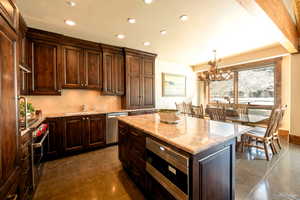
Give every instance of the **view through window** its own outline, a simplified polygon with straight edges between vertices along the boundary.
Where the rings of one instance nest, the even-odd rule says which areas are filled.
[[[230,80],[218,81],[210,81],[209,86],[209,101],[212,102],[229,103],[229,98],[231,103],[247,104],[256,105],[262,105],[271,106],[275,104],[275,65],[274,65],[263,66],[265,67],[253,68],[244,70],[236,71],[234,76],[238,76],[238,78],[234,78]],[[234,94],[238,94],[237,98],[237,102],[234,102],[235,96]],[[236,85],[237,92],[234,92],[234,87],[235,83]]]
[[[210,101],[212,102],[229,103],[229,98],[231,103],[233,103],[234,94],[233,91],[233,80],[225,80],[223,81],[212,81],[209,83],[210,89]]]
[[[247,70],[241,71],[238,72],[238,103],[241,104],[245,104],[249,103],[253,105],[274,105],[275,94],[274,81],[274,66],[270,67],[267,67]]]

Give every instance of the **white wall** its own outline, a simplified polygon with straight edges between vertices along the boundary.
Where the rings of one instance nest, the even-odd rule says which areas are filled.
[[[291,120],[290,124],[291,128],[290,132],[293,136],[294,135],[300,136],[300,125],[299,121],[300,117],[300,94],[299,96],[300,87],[299,89],[300,83],[300,66],[299,68],[300,62],[300,54],[293,54],[291,57],[291,107],[290,109],[291,113],[291,117],[290,115]]]
[[[156,60],[156,73],[155,71],[156,79],[156,108],[175,108],[175,102],[180,102],[184,101],[188,102],[192,101],[193,105],[198,105],[199,101],[199,92],[196,91],[199,90],[199,89],[196,78],[196,74],[193,72],[191,67],[187,65],[179,64],[160,60]],[[162,94],[162,73],[168,73],[184,75],[187,77],[186,88],[186,97],[163,97]]]

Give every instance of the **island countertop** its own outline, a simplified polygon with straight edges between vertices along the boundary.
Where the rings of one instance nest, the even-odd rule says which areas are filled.
[[[122,117],[118,117],[118,121],[119,120],[152,136],[160,140],[165,142],[193,155],[195,155],[212,147],[222,143],[239,136],[248,131],[252,129],[252,127],[242,125],[233,123],[228,123],[203,119],[192,117],[187,116],[183,116],[183,120],[176,124],[169,124],[161,123],[158,114],[145,114],[147,115],[128,116]]]

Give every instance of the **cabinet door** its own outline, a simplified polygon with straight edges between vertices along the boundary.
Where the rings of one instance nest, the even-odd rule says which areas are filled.
[[[34,95],[60,95],[59,74],[59,67],[61,60],[61,49],[59,45],[55,43],[35,40],[29,40],[29,65],[32,70],[32,73],[30,77],[30,93]]]
[[[61,130],[62,132],[62,126],[61,119],[59,118],[54,118],[56,119],[51,119],[47,120],[47,122],[49,126],[49,132],[46,143],[45,149],[46,159],[50,159],[58,157],[61,151],[61,141],[62,135]]]
[[[29,70],[27,59],[27,46],[26,31],[27,29],[26,24],[24,20],[20,14],[19,27],[19,36],[18,34],[19,40],[18,42],[19,46],[19,61],[20,65],[30,71],[32,70],[30,68]]]
[[[129,152],[130,146],[129,139],[128,126],[125,124],[119,121],[118,126],[118,147],[119,159],[122,163],[125,168],[129,168]]]
[[[101,53],[97,51],[87,50],[85,52],[85,85],[87,88],[96,89],[101,89],[102,87],[102,57]]]
[[[18,74],[19,81],[18,79],[19,87],[20,91],[18,92],[22,95],[28,95],[28,76],[29,74],[23,70],[19,68],[19,76]]]
[[[2,15],[6,20],[8,22],[10,26],[16,30],[17,30],[18,20],[18,10],[15,4],[14,5],[14,0],[0,0],[0,15]]]
[[[115,88],[116,86],[115,91],[116,95],[117,95],[121,96],[125,94],[125,80],[124,67],[125,69],[124,60],[124,55],[118,54],[116,54],[115,59],[115,82],[116,80]]]
[[[63,88],[79,88],[84,87],[84,82],[83,59],[84,53],[83,55],[83,50],[79,48],[68,46],[63,46],[62,50],[63,52],[62,61],[63,59]]]
[[[141,100],[142,100],[141,106],[144,108],[154,108],[155,106],[155,81],[154,64],[154,60],[153,58],[149,58],[145,57],[147,58],[143,58],[143,72],[142,70],[143,75],[141,77],[142,83],[141,90],[142,96]]]
[[[1,158],[0,171],[0,199],[4,199],[7,194],[12,187],[12,183],[17,183],[18,171],[18,140],[17,119],[16,100],[17,100],[15,88],[17,87],[15,84],[16,66],[18,65],[16,57],[17,53],[16,50],[17,36],[15,33],[6,22],[0,15],[0,75],[0,108],[1,112],[0,121],[0,154]]]
[[[128,71],[126,75],[127,76],[126,85],[127,108],[140,108],[141,104],[141,82],[142,64],[142,60],[140,56],[135,56],[127,55],[126,58],[127,71]]]
[[[198,185],[195,185],[196,191],[199,192],[199,199],[206,200],[216,199],[217,200],[227,200],[234,199],[234,166],[233,168],[234,158],[235,148],[228,146],[216,152],[216,153],[200,159],[197,164],[195,170],[199,170],[201,174],[199,174],[199,183],[197,179]]]
[[[84,146],[84,138],[85,132],[84,134],[85,129],[84,122],[85,122],[83,117],[69,117],[64,119],[64,123],[65,123],[64,127],[63,144],[63,149],[65,153],[77,152],[83,150]]]
[[[90,148],[100,147],[105,145],[106,126],[106,117],[105,115],[101,115],[99,116],[93,116],[87,117],[87,132],[86,137],[87,143],[87,147]]]
[[[114,94],[113,88],[114,86],[113,76],[114,54],[110,52],[103,52],[103,93],[107,95],[111,95]]]

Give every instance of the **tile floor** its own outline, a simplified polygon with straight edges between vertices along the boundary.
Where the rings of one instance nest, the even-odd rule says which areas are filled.
[[[33,200],[112,200],[116,199],[121,200],[141,200],[145,199],[141,193],[123,170],[121,164],[118,159],[118,154],[117,145],[103,149],[48,162],[44,166],[44,172]],[[236,172],[236,200],[300,200],[300,146],[288,144],[283,138],[284,149],[269,162],[265,161],[263,152],[253,150],[243,153],[237,153]]]

